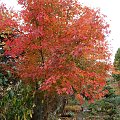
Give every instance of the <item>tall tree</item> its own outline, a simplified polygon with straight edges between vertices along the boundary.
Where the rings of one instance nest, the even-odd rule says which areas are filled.
[[[20,32],[18,37],[11,39],[13,40],[8,39],[6,44],[9,48],[5,54],[12,56],[16,61],[16,69],[19,75],[24,82],[31,85],[36,88],[36,91],[40,91],[40,100],[47,98],[51,95],[62,94],[60,95],[69,94],[74,94],[80,100],[81,104],[84,96],[90,101],[101,98],[106,92],[102,90],[106,83],[106,78],[108,77],[108,73],[110,66],[108,61],[110,56],[109,47],[108,43],[105,36],[110,33],[108,29],[109,25],[105,22],[104,18],[105,16],[100,13],[100,10],[96,10],[81,6],[76,0],[19,0],[18,2],[24,7],[20,14],[22,21],[18,28]]]
[[[119,47],[115,55],[114,64],[114,70],[115,70],[112,75],[114,79],[114,80],[118,82],[118,88],[116,93],[119,94],[120,94],[119,90],[120,92],[120,49]]]
[[[118,81],[120,80],[120,48],[118,48],[117,53],[116,51],[114,62],[114,67],[116,72],[117,73],[113,74],[114,79]]]

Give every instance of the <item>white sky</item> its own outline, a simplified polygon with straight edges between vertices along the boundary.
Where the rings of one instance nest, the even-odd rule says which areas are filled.
[[[110,22],[110,27],[111,33],[108,39],[108,40],[112,40],[112,44],[111,45],[113,48],[113,54],[112,61],[114,60],[114,56],[117,50],[120,46],[120,41],[119,43],[120,39],[120,0],[79,0],[80,2],[81,3],[82,3],[87,6],[94,8],[100,8],[102,13],[106,15],[107,15],[108,19],[109,24]],[[0,0],[0,4],[2,2],[6,4],[8,7],[12,6],[10,7],[14,7],[15,10],[20,10],[20,6],[17,5],[17,0]]]

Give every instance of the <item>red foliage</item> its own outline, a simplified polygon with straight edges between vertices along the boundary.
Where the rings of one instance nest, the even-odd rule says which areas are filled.
[[[19,74],[23,80],[27,83],[33,84],[36,82],[40,82],[40,90],[51,92],[56,92],[59,94],[72,94],[75,92],[78,99],[82,99],[82,95],[86,97],[90,100],[98,99],[104,95],[103,87],[105,86],[106,82],[106,78],[110,67],[108,61],[110,56],[108,47],[109,47],[105,36],[109,33],[108,29],[109,25],[104,21],[104,15],[101,15],[99,10],[89,9],[91,8],[81,6],[76,0],[19,0],[19,4],[23,5],[23,9],[20,14],[21,18],[25,21],[19,26],[20,32],[21,30],[19,37],[7,41],[7,45],[11,48],[5,52],[15,58],[17,58],[16,65]]]
[[[11,31],[12,33],[12,29],[15,28],[16,28],[17,24],[17,23],[14,18],[17,18],[17,14],[11,10],[12,11],[7,10],[7,9],[4,4],[1,4],[0,7],[0,32],[1,34],[6,33],[10,34]]]

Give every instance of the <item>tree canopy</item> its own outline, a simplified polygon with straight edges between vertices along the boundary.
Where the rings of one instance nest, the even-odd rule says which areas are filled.
[[[15,22],[14,26],[10,27],[14,32],[16,36],[11,39],[6,38],[6,44],[7,48],[4,55],[8,55],[14,58],[15,62],[15,69],[23,81],[27,84],[29,84],[38,89],[45,92],[45,94],[53,93],[62,94],[75,94],[77,98],[81,101],[83,100],[83,97],[85,97],[89,100],[93,100],[101,98],[106,92],[102,90],[106,83],[106,78],[108,77],[108,73],[110,66],[108,61],[110,56],[109,45],[105,36],[109,34],[109,26],[105,20],[105,16],[101,14],[99,9],[95,10],[81,5],[75,0],[18,0],[18,3],[22,5],[23,8],[19,14],[12,16],[12,19],[6,19],[11,26],[11,20],[14,20]],[[4,30],[6,24],[3,24],[3,27],[0,26],[0,29]]]

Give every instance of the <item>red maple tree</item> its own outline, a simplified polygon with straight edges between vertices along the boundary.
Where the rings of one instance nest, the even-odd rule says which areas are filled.
[[[106,84],[106,80],[110,66],[108,61],[110,56],[109,47],[106,37],[109,33],[108,29],[109,25],[106,23],[104,18],[105,16],[100,13],[100,10],[95,10],[81,5],[75,0],[19,0],[19,4],[23,5],[23,10],[21,11],[20,16],[23,22],[18,26],[19,32],[19,36],[14,38],[11,40],[7,40],[6,44],[10,48],[5,52],[16,59],[16,69],[21,78],[25,83],[35,86],[37,82],[39,86],[39,90],[45,91],[45,93],[72,94],[76,93],[76,97],[82,101],[83,97],[85,97],[89,100],[93,100],[101,98],[104,94],[103,88]]]

